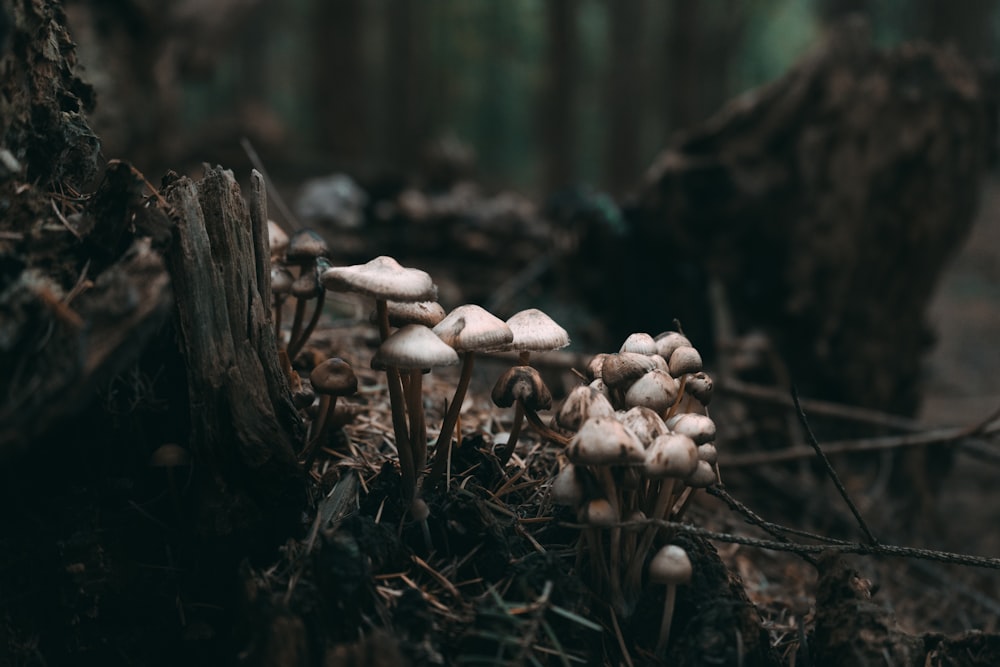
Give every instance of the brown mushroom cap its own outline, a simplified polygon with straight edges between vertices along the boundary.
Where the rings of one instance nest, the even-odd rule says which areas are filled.
[[[685,393],[691,396],[705,406],[709,405],[714,391],[714,383],[710,376],[703,371],[699,371],[688,376],[685,385]]]
[[[419,324],[429,327],[433,327],[443,319],[445,315],[444,308],[436,301],[405,302],[395,301],[387,301],[387,312],[390,326],[398,328],[410,324]],[[373,311],[370,318],[371,322],[376,323],[376,312]]]
[[[601,377],[607,386],[613,388],[626,387],[657,366],[653,358],[647,355],[629,352],[619,352],[621,353],[606,354],[603,358]]]
[[[444,342],[460,352],[469,351],[482,351],[496,349],[512,342],[514,335],[507,323],[496,317],[480,306],[473,304],[466,304],[456,308],[449,313],[434,326],[433,330]]]
[[[304,270],[300,276],[294,280],[291,286],[290,291],[292,295],[300,299],[312,299],[318,297],[322,290],[322,286],[319,284],[317,273],[311,266],[308,270]]]
[[[524,351],[548,351],[564,348],[570,344],[569,333],[547,315],[539,309],[531,308],[519,312],[510,317],[506,322],[513,334],[513,340],[508,344],[498,348],[503,350]]]
[[[323,272],[321,279],[324,288],[333,291],[354,291],[380,299],[400,301],[434,301],[437,297],[437,289],[428,273],[418,269],[402,267],[393,257],[379,256],[364,264],[341,267],[332,267]]]
[[[346,396],[356,393],[358,385],[357,379],[349,363],[338,357],[333,357],[318,364],[311,372],[309,377],[310,383],[316,393],[340,396]]]
[[[456,351],[438,338],[429,327],[417,324],[408,324],[398,330],[387,338],[378,349],[372,361],[372,367],[390,366],[402,369],[420,369],[459,364],[460,360]]]
[[[495,405],[502,408],[511,407],[518,399],[528,408],[534,410],[541,410],[550,409],[552,402],[552,396],[537,370],[529,366],[513,366],[500,376],[491,393],[491,397]]]
[[[151,455],[149,465],[152,467],[163,467],[170,468],[190,464],[190,454],[186,449],[175,443],[166,443],[159,446]]]
[[[277,295],[286,295],[290,293],[293,284],[295,280],[290,271],[286,267],[275,265],[271,265],[271,286],[272,294]]]
[[[309,264],[315,261],[318,257],[324,256],[330,251],[326,242],[316,231],[309,229],[301,229],[296,231],[290,236],[285,253],[285,261],[290,264]]]

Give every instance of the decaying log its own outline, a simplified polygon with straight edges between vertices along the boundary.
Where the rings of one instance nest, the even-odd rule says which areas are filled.
[[[173,281],[181,350],[186,362],[191,425],[190,444],[197,458],[222,475],[228,484],[241,488],[259,505],[300,496],[305,482],[296,460],[295,447],[301,440],[301,423],[290,400],[290,392],[278,362],[269,306],[259,285],[260,265],[270,261],[266,253],[260,256],[261,242],[255,243],[250,214],[231,172],[212,167],[198,183],[186,177],[174,178],[163,193],[172,208],[177,231],[175,243],[167,257]],[[262,223],[262,215],[255,214],[255,222]]]
[[[674,140],[647,173],[630,212],[636,244],[624,270],[631,270],[642,296],[626,300],[623,321],[647,320],[653,303],[710,341],[707,286],[713,279],[723,286],[737,333],[763,329],[770,337],[805,395],[909,415],[918,406],[920,363],[931,339],[924,315],[941,269],[971,227],[980,178],[993,145],[995,103],[978,72],[954,52],[911,43],[887,52],[873,47],[865,24],[850,21],[832,32],[825,46],[774,83],[737,99],[713,118]]]

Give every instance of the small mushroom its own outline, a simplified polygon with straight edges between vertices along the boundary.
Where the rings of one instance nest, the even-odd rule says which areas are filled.
[[[692,565],[686,551],[677,545],[666,545],[655,554],[649,565],[649,576],[651,583],[666,584],[666,591],[663,613],[657,642],[654,652],[660,659],[664,658],[670,635],[670,630],[676,598],[676,585],[689,583],[692,576]]]
[[[358,381],[349,363],[338,357],[333,357],[318,364],[311,372],[309,379],[314,391],[320,396],[320,407],[318,415],[313,425],[312,434],[303,453],[306,469],[311,463],[319,444],[323,442],[333,418],[338,397],[352,395],[357,392]]]

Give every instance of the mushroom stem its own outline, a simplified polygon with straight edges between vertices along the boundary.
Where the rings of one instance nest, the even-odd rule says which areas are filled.
[[[532,426],[543,438],[564,446],[569,446],[571,439],[554,430],[543,422],[535,410],[522,406],[524,411],[524,415]],[[521,405],[521,400],[517,402]]]
[[[314,330],[321,315],[325,299],[326,290],[320,290],[311,317],[305,328],[301,330],[299,337],[290,341],[289,346],[289,356],[293,359],[302,349]]]
[[[414,497],[416,486],[414,460],[404,411],[405,401],[399,370],[392,366],[386,366],[386,373],[393,428],[400,465],[401,477],[401,496],[408,505]],[[377,318],[381,340],[385,341],[389,335],[389,329],[387,303],[385,299],[376,299],[376,308]]]
[[[296,297],[296,304],[291,331],[289,337],[289,341],[286,349],[290,350],[293,343],[300,335],[305,312],[306,304],[307,299],[300,297]],[[294,356],[289,352],[289,359],[294,361]]]
[[[408,380],[404,389],[407,399],[407,411],[409,415],[409,429],[411,448],[413,455],[415,477],[420,477],[426,464],[427,452],[427,433],[425,417],[423,406],[422,385],[422,369],[412,369],[408,375]]]
[[[610,526],[609,563],[607,570],[610,604],[616,613],[625,614],[626,606],[622,591],[620,567],[621,549],[621,525]],[[610,466],[597,466],[597,476],[602,485],[605,497],[620,520],[621,516],[617,487]]]
[[[451,441],[459,419],[463,402],[471,380],[474,364],[474,351],[465,351],[462,356],[463,360],[461,374],[451,402],[443,419],[440,432],[434,446],[436,459],[426,481],[427,485],[433,485],[445,472],[451,453]],[[459,431],[459,441],[462,435]]]
[[[318,415],[313,424],[312,432],[300,455],[303,460],[303,468],[307,471],[309,470],[332,423],[338,397],[334,395],[321,395]]]
[[[515,405],[515,412],[513,421],[507,442],[496,448],[495,452],[501,466],[505,466],[509,461],[515,449],[524,419],[525,411],[522,401],[518,399]]]
[[[662,618],[657,643],[654,652],[661,659],[665,657],[665,653],[669,640],[676,595],[676,584],[668,584],[667,587]]]
[[[656,525],[648,525],[644,530],[632,560],[628,565],[624,582],[626,599],[633,602],[638,596],[641,587],[642,569],[645,563],[646,556],[651,547],[659,529]],[[660,488],[653,511],[647,516],[652,519],[669,519],[667,515],[672,505],[673,491],[675,480],[671,478],[666,478],[660,481]]]
[[[281,330],[283,310],[283,306],[285,299],[283,295],[274,295],[274,330],[277,347],[280,351],[284,347],[284,343]]]

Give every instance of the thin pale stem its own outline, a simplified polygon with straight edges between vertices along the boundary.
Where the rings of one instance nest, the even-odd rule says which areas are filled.
[[[433,485],[445,473],[451,453],[452,436],[456,428],[461,412],[461,408],[471,380],[474,364],[474,351],[464,351],[462,357],[463,361],[460,377],[454,393],[452,401],[449,405],[441,425],[441,430],[434,446],[434,450],[436,458],[426,481],[426,485]],[[459,442],[462,435],[459,431]]]

